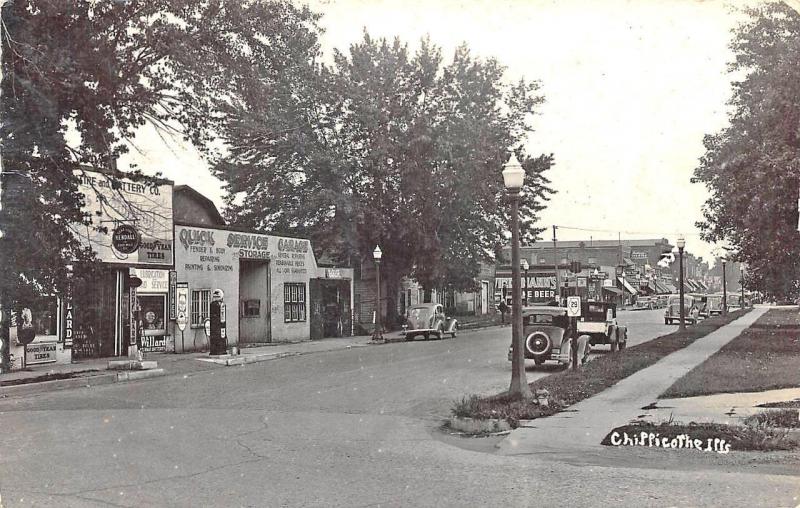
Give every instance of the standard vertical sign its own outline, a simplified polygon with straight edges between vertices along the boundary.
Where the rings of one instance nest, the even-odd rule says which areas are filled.
[[[177,316],[177,300],[176,302],[177,294],[177,272],[172,269],[169,273],[169,289],[168,296],[169,318],[171,320],[176,320]]]
[[[72,301],[71,299],[67,299],[65,303],[65,310],[64,333],[64,347],[71,348],[73,343],[74,325],[74,311]]]
[[[177,300],[176,307],[176,321],[177,325],[181,331],[185,330],[188,320],[188,283],[184,282],[176,283],[176,296]]]
[[[581,298],[578,296],[571,296],[567,298],[567,313],[569,317],[581,317]]]

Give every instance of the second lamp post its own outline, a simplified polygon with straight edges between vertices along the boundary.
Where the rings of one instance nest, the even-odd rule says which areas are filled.
[[[519,203],[520,195],[524,182],[525,172],[513,152],[502,172],[505,187],[507,191],[511,207],[512,259],[512,377],[508,395],[512,398],[530,398],[532,394],[528,385],[525,372],[525,366],[524,345],[522,333],[523,324],[522,317],[520,258]]]
[[[377,245],[373,252],[373,257],[375,262],[376,272],[376,317],[375,328],[373,334],[373,341],[384,341],[381,313],[381,293],[380,270],[380,263],[382,255],[382,251]]]
[[[685,318],[684,295],[684,281],[683,258],[683,254],[685,246],[685,238],[681,235],[677,240],[677,245],[679,252],[679,288],[680,322],[679,331],[685,331]]]

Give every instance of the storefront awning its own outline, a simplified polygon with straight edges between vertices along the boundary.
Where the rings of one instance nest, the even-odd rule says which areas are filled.
[[[624,279],[620,277],[618,280],[625,289],[627,291],[632,295],[636,295],[638,293],[636,289],[635,289]]]
[[[620,295],[622,294],[622,290],[616,287],[604,286],[602,289],[616,295]]]

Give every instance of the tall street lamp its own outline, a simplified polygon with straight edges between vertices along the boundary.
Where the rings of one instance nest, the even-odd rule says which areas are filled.
[[[520,192],[524,183],[525,172],[513,152],[502,172],[504,183],[511,205],[512,259],[512,376],[509,391],[510,398],[531,398],[532,394],[527,382],[525,370],[524,345],[522,333],[522,319],[519,228],[519,204]]]
[[[529,264],[527,259],[522,259],[521,266],[524,271],[525,278],[524,293],[524,297],[523,301],[526,306],[529,298],[528,281],[528,274]]]
[[[382,255],[382,251],[377,245],[373,252],[373,256],[376,267],[376,289],[377,293],[376,302],[376,321],[372,339],[374,341],[383,341],[384,339],[383,335],[381,311],[381,294],[380,271],[380,263]]]
[[[740,285],[741,289],[740,306],[743,309],[745,306],[745,300],[744,277],[744,268],[743,264],[740,263]]]
[[[685,319],[684,296],[684,284],[683,261],[683,254],[685,246],[685,238],[681,235],[677,240],[677,245],[679,252],[679,293],[680,315],[680,320],[679,331],[685,331]]]
[[[726,271],[726,258],[721,258],[722,265],[722,269],[723,291],[723,315],[726,315],[728,310],[727,299],[727,294]]]

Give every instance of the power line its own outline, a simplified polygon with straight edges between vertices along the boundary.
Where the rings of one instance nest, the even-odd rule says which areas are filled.
[[[648,232],[636,231],[614,230],[610,230],[587,228],[583,228],[568,226],[556,225],[556,228],[570,230],[587,232],[591,232],[613,234],[640,235],[644,235],[657,236],[661,237],[666,234],[663,232]],[[700,233],[692,233],[668,232],[667,235],[680,235],[696,237],[700,237]]]

